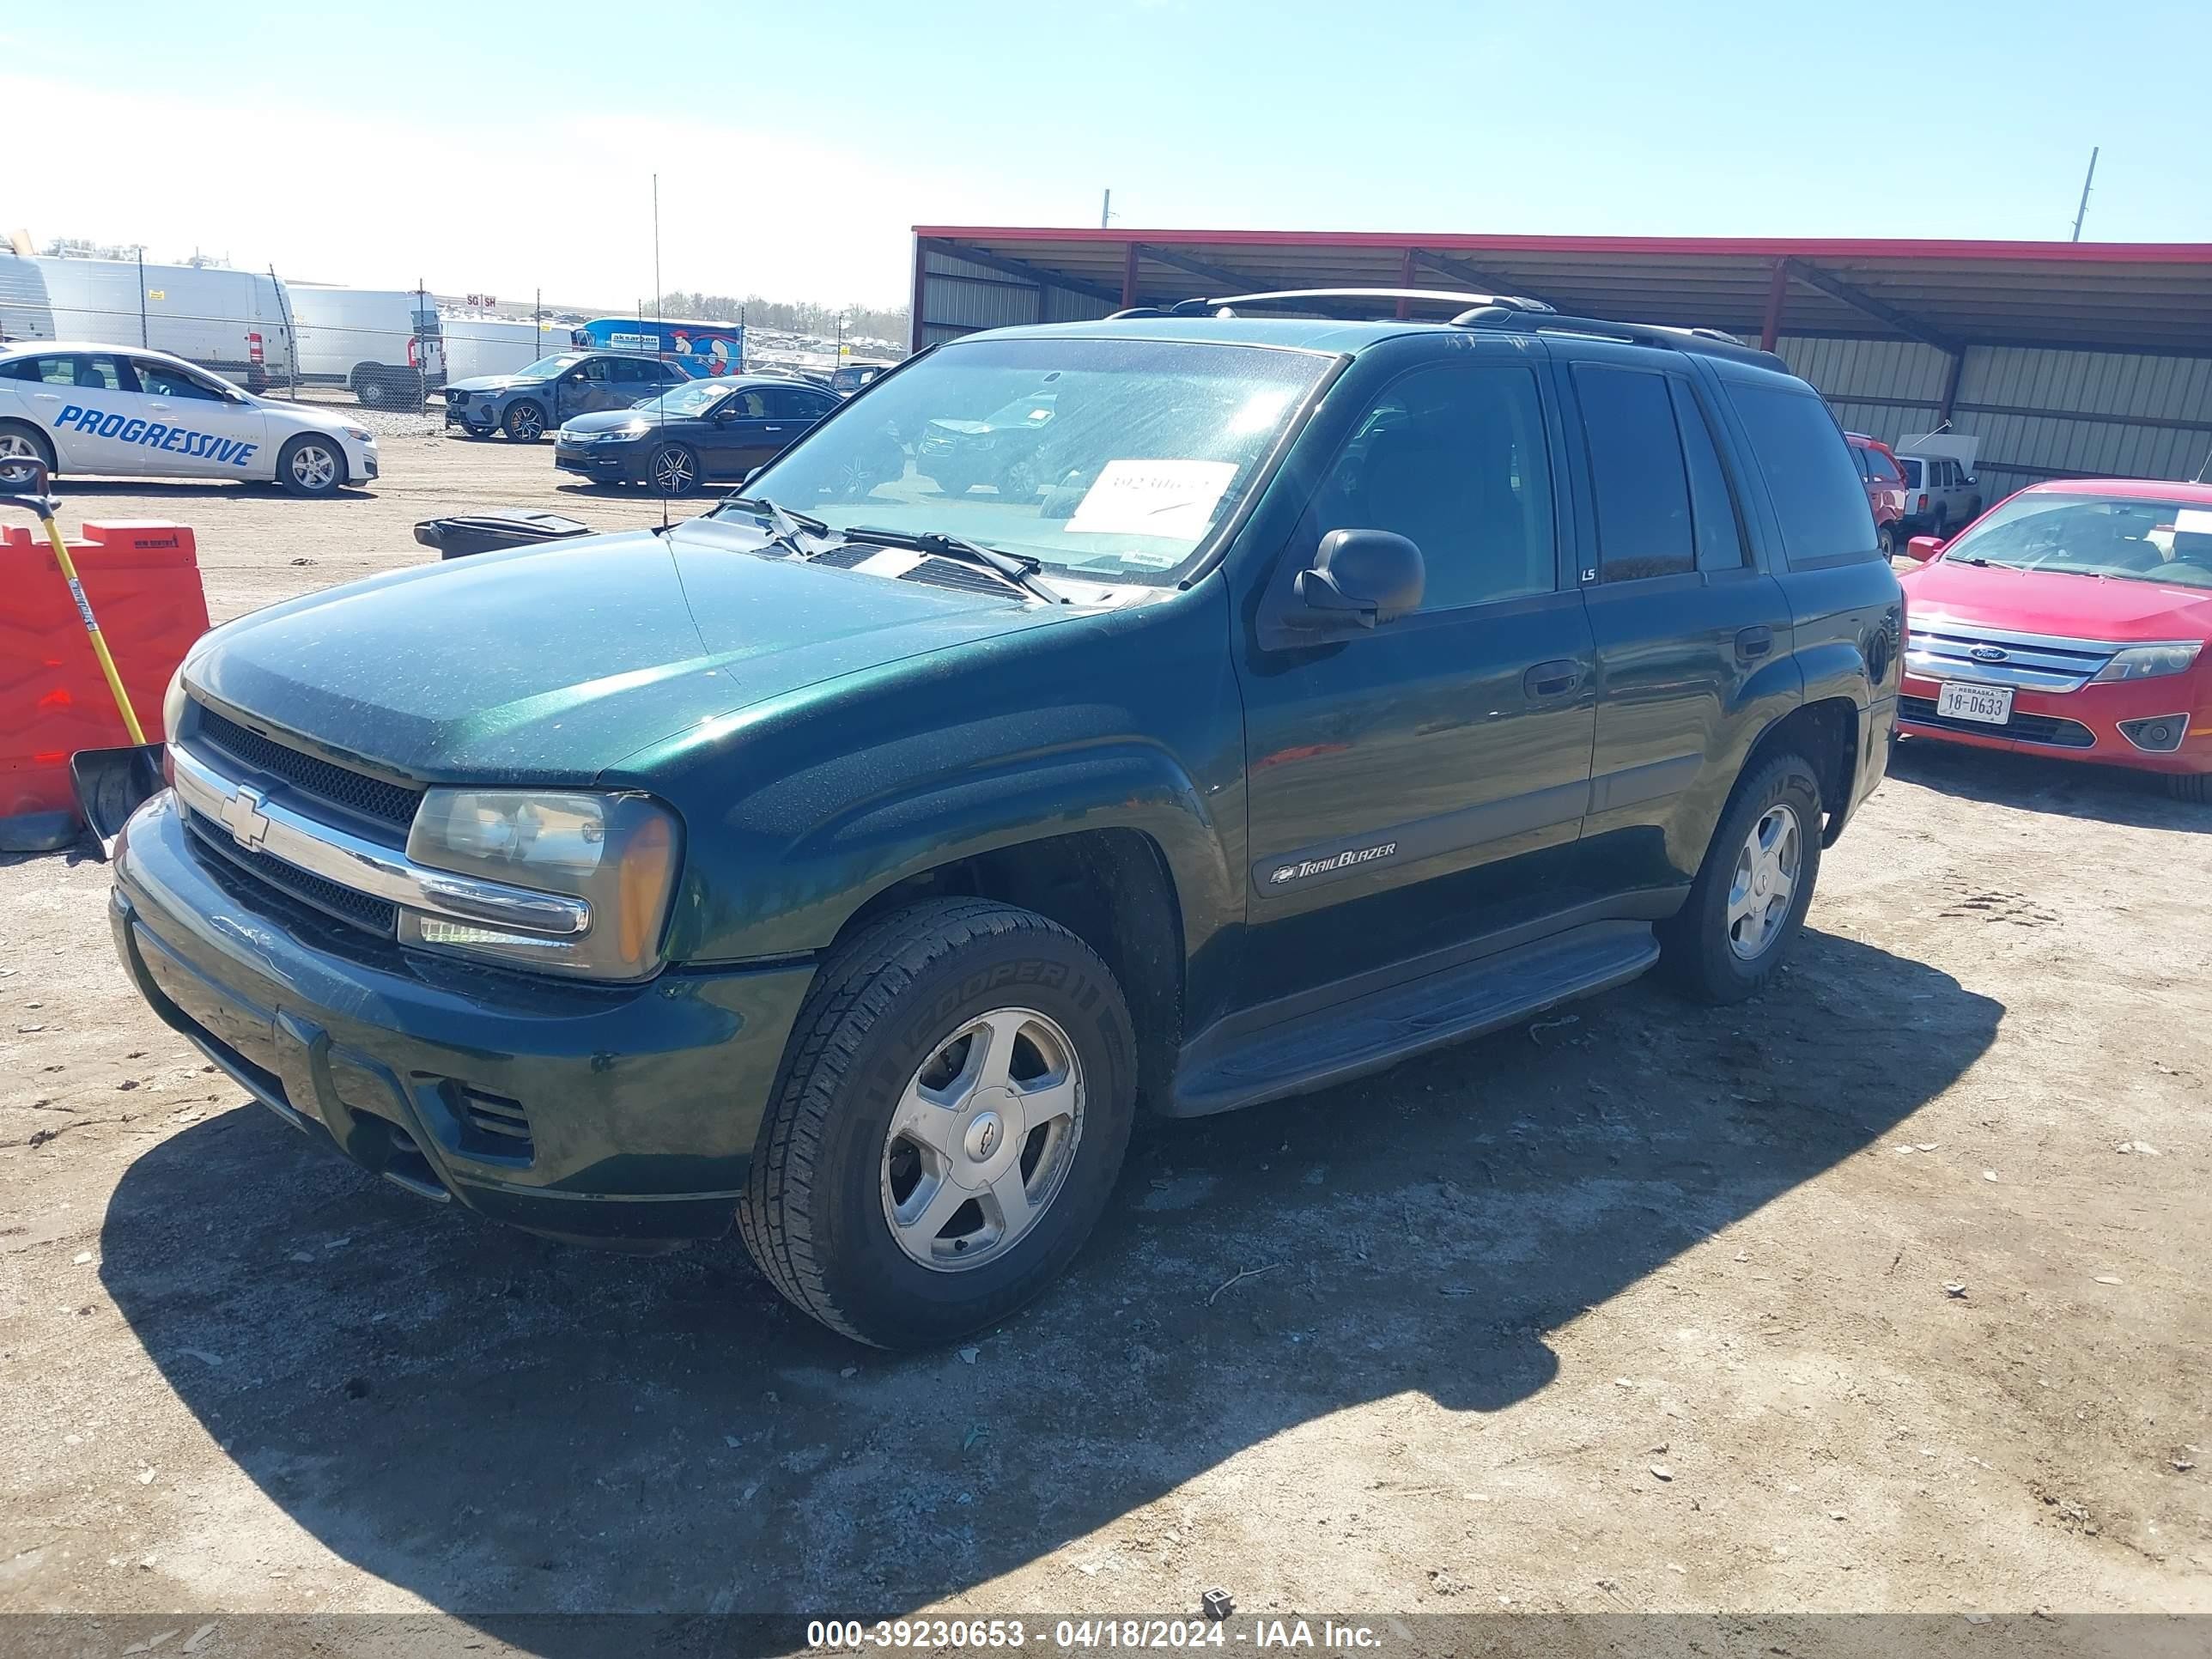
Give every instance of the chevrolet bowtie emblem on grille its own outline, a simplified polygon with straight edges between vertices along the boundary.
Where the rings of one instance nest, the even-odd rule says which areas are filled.
[[[1989,663],[2005,661],[2009,654],[2004,648],[1986,645],[1977,645],[1971,648],[1969,654],[1976,661]]]
[[[250,850],[258,850],[263,845],[271,823],[261,810],[264,798],[261,792],[249,786],[240,786],[237,792],[225,798],[219,812],[220,821],[229,830],[237,843]]]

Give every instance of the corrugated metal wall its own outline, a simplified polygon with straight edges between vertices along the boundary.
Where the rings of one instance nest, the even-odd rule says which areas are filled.
[[[2040,479],[2075,475],[2193,478],[2212,460],[2212,359],[2038,348],[1972,347],[1966,351],[1953,410],[1952,429],[1982,440],[1977,470],[1990,501]],[[1936,426],[1950,358],[1938,349],[1913,343],[1783,337],[1778,348],[1793,369],[1823,391],[1845,428],[1893,442]]]
[[[1977,470],[1989,501],[2041,479],[2072,476],[2195,477],[2212,461],[2212,359],[2020,347],[1972,347],[1966,351],[1953,407],[1952,430],[1982,439]],[[1892,442],[1937,426],[1952,360],[1940,349],[1912,342],[1784,337],[1778,347],[1792,368],[1823,392],[1845,428]],[[1030,323],[1085,320],[1105,315],[1113,307],[1083,293],[1031,282],[932,249],[924,253],[920,338],[927,345],[981,329]]]
[[[1089,295],[1048,285],[1035,283],[933,250],[925,252],[921,343],[931,345],[981,329],[1046,322],[1080,321],[1105,316],[1113,307]]]

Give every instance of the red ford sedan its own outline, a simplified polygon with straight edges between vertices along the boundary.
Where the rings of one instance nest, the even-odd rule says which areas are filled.
[[[1914,537],[1907,551],[1922,564],[1899,578],[1906,595],[1906,650],[1899,726],[1907,735],[2160,772],[2183,799],[2212,799],[2212,485],[2132,480],[2069,480],[2033,485],[2002,502],[1947,544]]]

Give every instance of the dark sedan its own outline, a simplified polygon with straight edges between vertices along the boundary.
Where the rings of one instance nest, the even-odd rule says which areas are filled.
[[[694,381],[627,408],[580,416],[564,422],[556,437],[555,465],[604,483],[646,483],[665,495],[684,495],[712,481],[736,482],[764,464],[841,404],[827,392],[796,382],[755,377],[728,377]]]

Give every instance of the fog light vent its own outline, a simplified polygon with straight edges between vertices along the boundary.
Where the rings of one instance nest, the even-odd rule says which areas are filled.
[[[2121,722],[2118,728],[2130,743],[2140,750],[2154,753],[2169,753],[2178,749],[2188,730],[2189,718],[2186,714],[2169,714]]]

